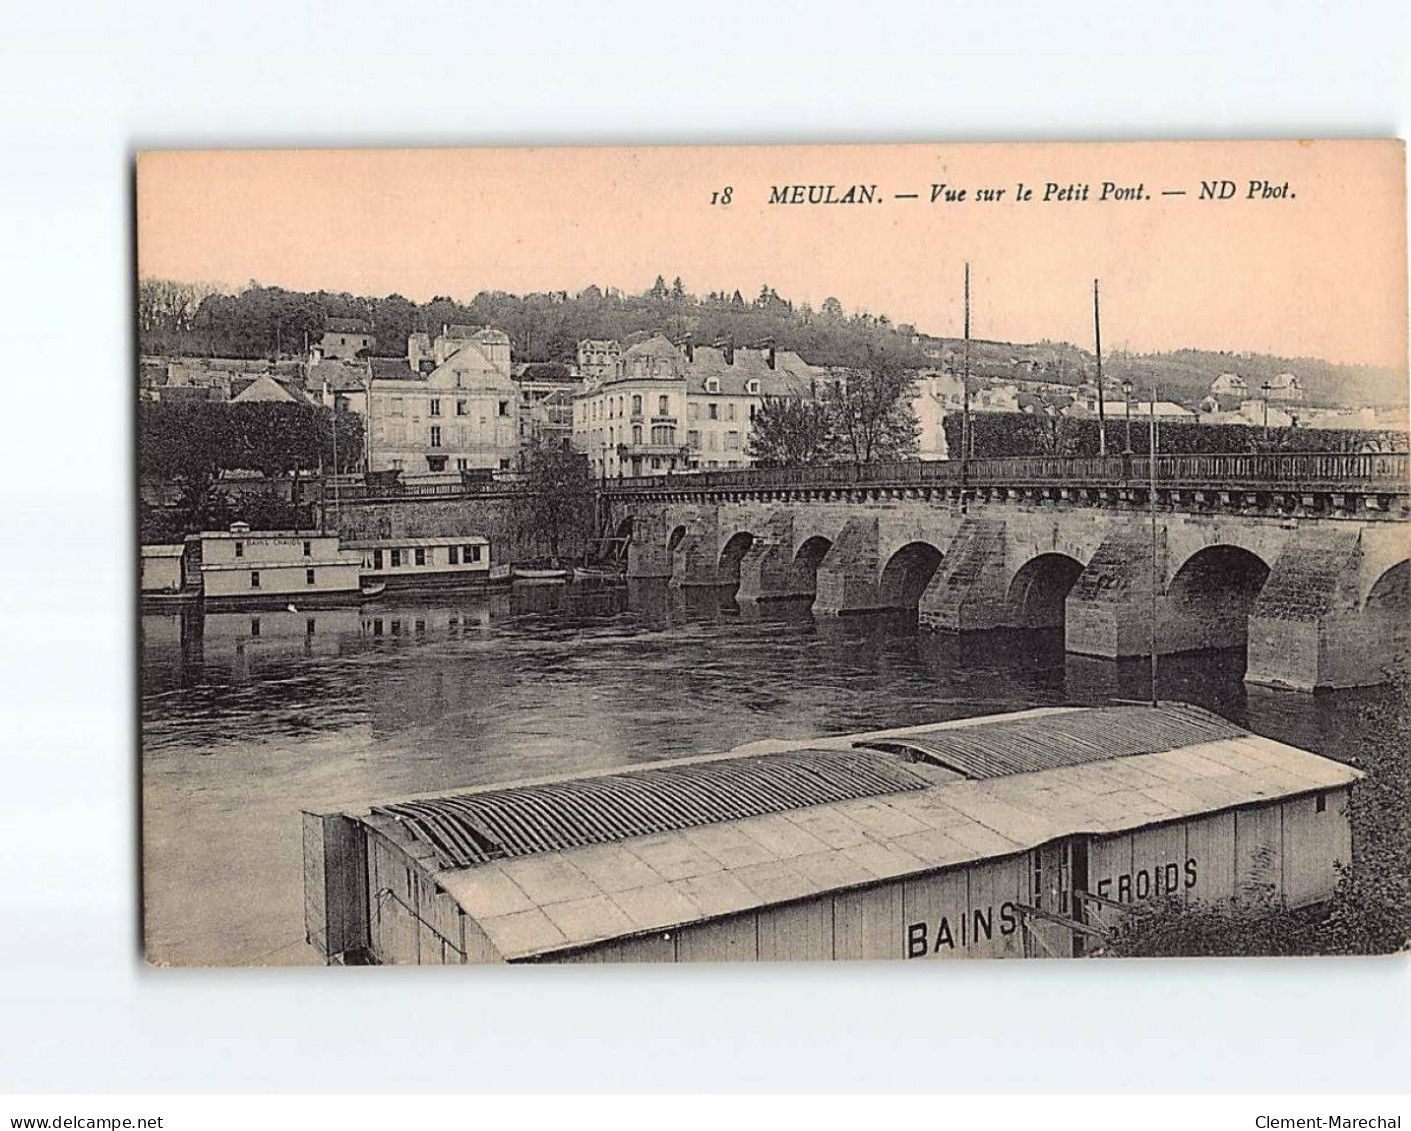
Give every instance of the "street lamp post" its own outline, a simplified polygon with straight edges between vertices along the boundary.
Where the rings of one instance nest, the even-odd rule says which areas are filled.
[[[1124,378],[1121,384],[1125,405],[1125,452],[1129,457],[1132,453],[1131,414],[1131,399],[1134,389],[1134,385],[1130,378]]]
[[[1125,414],[1125,445],[1123,456],[1124,479],[1130,479],[1133,453],[1132,446],[1131,419],[1131,400],[1134,387],[1132,380],[1128,377],[1122,380],[1121,387],[1124,396]]]
[[[1274,387],[1270,382],[1266,381],[1260,386],[1263,393],[1263,428],[1268,429],[1268,417],[1269,395]]]

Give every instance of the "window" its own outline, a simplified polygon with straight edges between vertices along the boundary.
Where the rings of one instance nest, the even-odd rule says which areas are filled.
[[[697,430],[692,430],[688,432],[688,447],[693,450],[699,450],[701,446],[700,432]]]
[[[234,554],[235,558],[243,558],[244,554],[244,544],[240,541],[236,541],[234,544]]]
[[[257,569],[250,572],[250,586],[252,589],[256,589],[260,588],[260,573]]]
[[[708,406],[708,413],[709,419],[714,420],[719,419],[719,407],[717,403],[711,402]]]
[[[688,418],[691,420],[697,420],[699,417],[699,412],[700,406],[698,402],[690,402],[688,405]]]
[[[402,470],[405,462],[399,458],[394,458],[390,461],[392,470]]]
[[[758,406],[752,403],[749,406],[749,418],[752,422],[755,419]]]
[[[430,430],[430,443],[432,447],[441,447],[441,428],[438,426],[432,426]]]
[[[468,470],[468,459],[463,457],[457,458],[456,462],[457,470],[462,470],[460,471]]]
[[[1315,807],[1315,812],[1322,813],[1326,811],[1326,795],[1322,793],[1316,794]]]
[[[498,415],[501,417],[507,417],[509,414],[509,401],[503,400],[498,402]]]
[[[632,413],[633,417],[642,415],[642,397],[639,393],[632,396]]]
[[[509,458],[502,457],[499,461],[499,470],[507,470],[510,468],[511,462]]]
[[[719,379],[715,377],[711,377],[706,379],[706,391],[709,393],[718,393],[720,388],[719,383]]]
[[[455,565],[459,564],[459,548],[455,546],[450,546],[447,551],[448,555],[448,564]]]
[[[378,549],[373,551],[373,570],[382,570],[384,566],[383,550]]]
[[[393,549],[390,553],[391,568],[398,568],[402,566],[403,562],[403,552],[399,549]]]
[[[734,403],[730,402],[725,406],[726,410],[726,420],[733,421],[736,417],[736,407]]]
[[[309,567],[306,571],[306,584],[313,585],[316,583],[315,573],[315,569]]]
[[[653,445],[664,446],[672,446],[675,442],[675,428],[670,425],[653,425],[651,429],[651,441]]]
[[[426,566],[426,553],[425,549],[419,547],[414,550],[414,561],[416,566]]]
[[[735,430],[731,430],[726,433],[725,446],[725,450],[740,450],[740,433]]]
[[[632,425],[632,442],[634,445],[641,444],[643,435],[641,425]]]
[[[746,384],[746,390],[748,395],[758,395],[760,390],[759,380],[755,379],[749,379]]]
[[[311,541],[305,540],[302,544],[303,556],[307,557],[311,555]]]
[[[669,399],[667,395],[660,395],[658,401],[658,415],[664,416],[669,414]]]
[[[462,553],[463,561],[468,564],[479,562],[481,559],[481,547],[477,545],[467,545],[462,547]]]
[[[456,401],[456,416],[463,416],[467,414],[467,402],[461,398]]]
[[[433,417],[439,417],[441,414],[441,402],[439,398],[432,398],[430,401],[430,410],[429,415]]]
[[[404,406],[402,398],[398,397],[390,398],[390,414],[394,416],[400,416],[404,415]]]
[[[709,450],[714,451],[718,449],[719,445],[719,433],[712,431],[707,433],[707,445]]]
[[[260,636],[261,630],[261,625],[260,618],[256,617],[252,617],[250,623],[250,636],[255,637]]]

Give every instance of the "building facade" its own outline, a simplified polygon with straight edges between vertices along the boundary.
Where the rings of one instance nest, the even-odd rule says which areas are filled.
[[[808,396],[830,378],[827,370],[806,364],[797,354],[768,348],[737,349],[728,345],[696,347],[688,340],[679,347],[660,334],[623,351],[611,376],[586,382],[586,389],[574,399],[572,428],[575,448],[587,456],[594,476],[623,477],[749,466],[749,440],[753,420],[767,396]]]
[[[510,341],[500,330],[451,326],[431,341],[423,333],[410,336],[407,359],[371,359],[369,438],[371,470],[416,473],[513,469],[519,448],[517,388],[511,376]]]
[[[330,318],[317,346],[322,357],[333,359],[354,358],[373,349],[375,338],[370,324],[360,319]]]

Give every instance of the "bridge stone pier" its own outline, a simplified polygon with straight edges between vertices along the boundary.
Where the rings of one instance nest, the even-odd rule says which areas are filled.
[[[923,630],[958,633],[1062,627],[1069,652],[1114,659],[1149,655],[1153,639],[1160,653],[1247,648],[1247,682],[1306,691],[1383,683],[1405,659],[1411,610],[1411,543],[1404,485],[1371,492],[1157,490],[1154,524],[1145,490],[1132,486],[1092,489],[1028,484],[967,489],[898,483],[779,487],[766,472],[622,482],[605,490],[615,533],[629,535],[628,576],[668,578],[671,587],[716,586],[732,589],[741,604],[786,600],[810,601],[816,617],[896,610],[913,611]]]

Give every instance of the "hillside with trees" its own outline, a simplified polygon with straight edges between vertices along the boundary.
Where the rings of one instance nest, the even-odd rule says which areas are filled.
[[[729,288],[694,294],[679,277],[660,275],[646,292],[634,294],[594,285],[572,294],[562,291],[520,295],[483,290],[467,303],[444,295],[419,304],[399,295],[364,297],[324,291],[298,292],[252,283],[232,294],[205,285],[158,279],[141,279],[138,288],[139,345],[143,355],[269,358],[298,356],[321,336],[330,319],[355,318],[370,322],[376,335],[375,356],[402,357],[412,331],[435,333],[448,324],[493,325],[509,334],[515,359],[524,362],[571,362],[582,338],[613,339],[626,343],[659,331],[678,341],[690,334],[698,344],[726,341],[745,347],[770,341],[816,365],[844,365],[868,344],[885,349],[910,367],[961,367],[962,340],[917,334],[915,327],[863,311],[849,312],[832,296],[817,307],[791,301],[766,284],[753,296]],[[1222,372],[1243,374],[1253,390],[1276,373],[1295,372],[1312,405],[1404,405],[1407,374],[1392,369],[1340,365],[1317,359],[1185,349],[1147,355],[1117,351],[1104,354],[1104,378],[1115,387],[1127,376],[1143,391],[1155,383],[1166,398],[1194,405]],[[977,340],[971,342],[971,371],[976,380],[1023,380],[1075,386],[1094,377],[1095,357],[1089,350],[1064,342],[1012,343]]]

